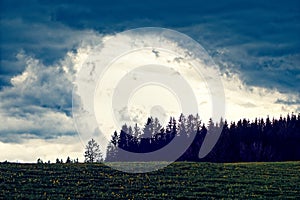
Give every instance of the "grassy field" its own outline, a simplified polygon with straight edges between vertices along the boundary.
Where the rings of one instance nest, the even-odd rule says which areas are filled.
[[[102,164],[18,164],[0,163],[0,199],[68,199],[84,199],[88,198],[107,199],[174,199],[183,197],[197,199],[201,198],[208,199],[236,198],[240,199],[259,198],[279,199],[292,198],[300,199],[300,162],[264,163],[246,163],[224,164],[200,163],[192,163],[183,162],[179,163],[174,163],[163,169],[154,172],[143,174],[130,174],[116,171]]]

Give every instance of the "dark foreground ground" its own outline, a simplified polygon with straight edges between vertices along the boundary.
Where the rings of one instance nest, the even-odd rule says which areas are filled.
[[[85,199],[89,198],[106,199],[161,199],[192,198],[197,199],[201,198],[208,199],[235,198],[241,199],[258,198],[280,199],[291,198],[300,199],[300,162],[264,163],[210,164],[212,163],[175,163],[163,169],[154,172],[143,174],[130,174],[116,171],[102,164],[18,164],[0,163],[0,199]]]

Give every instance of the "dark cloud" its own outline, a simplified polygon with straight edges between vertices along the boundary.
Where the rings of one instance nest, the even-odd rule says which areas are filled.
[[[72,102],[73,77],[75,73],[76,59],[76,53],[70,53],[66,55],[64,59],[54,65],[45,65],[34,58],[23,53],[19,53],[17,57],[20,63],[23,63],[25,69],[20,75],[12,77],[11,82],[12,86],[8,87],[4,87],[0,93],[0,125],[0,141],[5,142],[22,142],[24,138],[30,138],[34,137],[46,139],[56,138],[60,136],[76,134],[71,116]],[[19,134],[19,138],[15,137]]]
[[[289,100],[277,99],[275,103],[281,104],[292,105],[300,105],[300,99],[294,100]]]
[[[113,33],[124,30],[144,26],[159,26],[177,30],[189,35],[201,43],[210,53],[221,67],[229,67],[240,72],[247,84],[274,88],[278,88],[282,91],[293,91],[297,86],[294,82],[299,82],[300,26],[300,1],[241,1],[237,0],[223,1],[190,1],[186,2],[169,0],[163,1],[140,1],[134,0],[129,3],[124,1],[91,1],[87,2],[83,1],[29,1],[23,2],[1,1],[1,75],[14,74],[20,73],[25,69],[15,63],[15,56],[19,50],[24,50],[28,55],[33,55],[46,64],[51,64],[62,57],[69,50],[76,47],[79,42],[78,31],[85,30],[95,30],[101,33]],[[290,73],[278,69],[285,65],[294,66]],[[7,78],[1,81],[3,85],[8,85]],[[222,54],[218,53],[221,48],[228,51]],[[222,66],[224,62],[231,65]],[[266,70],[265,65],[271,66]],[[290,57],[294,57],[292,63]]]

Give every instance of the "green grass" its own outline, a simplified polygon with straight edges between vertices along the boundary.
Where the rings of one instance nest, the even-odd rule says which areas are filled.
[[[107,199],[162,199],[190,198],[219,199],[226,198],[250,199],[248,198],[263,199],[267,198],[272,199],[297,198],[300,199],[300,162],[257,163],[237,163],[223,164],[179,162],[157,171],[144,174],[129,174],[114,170],[102,164],[4,164],[0,164],[0,199],[20,199],[24,198],[31,199],[84,199],[88,198]]]

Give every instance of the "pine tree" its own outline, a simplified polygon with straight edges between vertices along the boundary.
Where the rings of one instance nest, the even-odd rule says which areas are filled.
[[[85,162],[90,163],[99,162],[103,161],[102,154],[100,150],[100,148],[99,146],[94,139],[91,139],[86,146],[86,150],[84,155],[85,159]]]
[[[69,156],[68,155],[66,162],[67,163],[71,163],[71,160]]]

